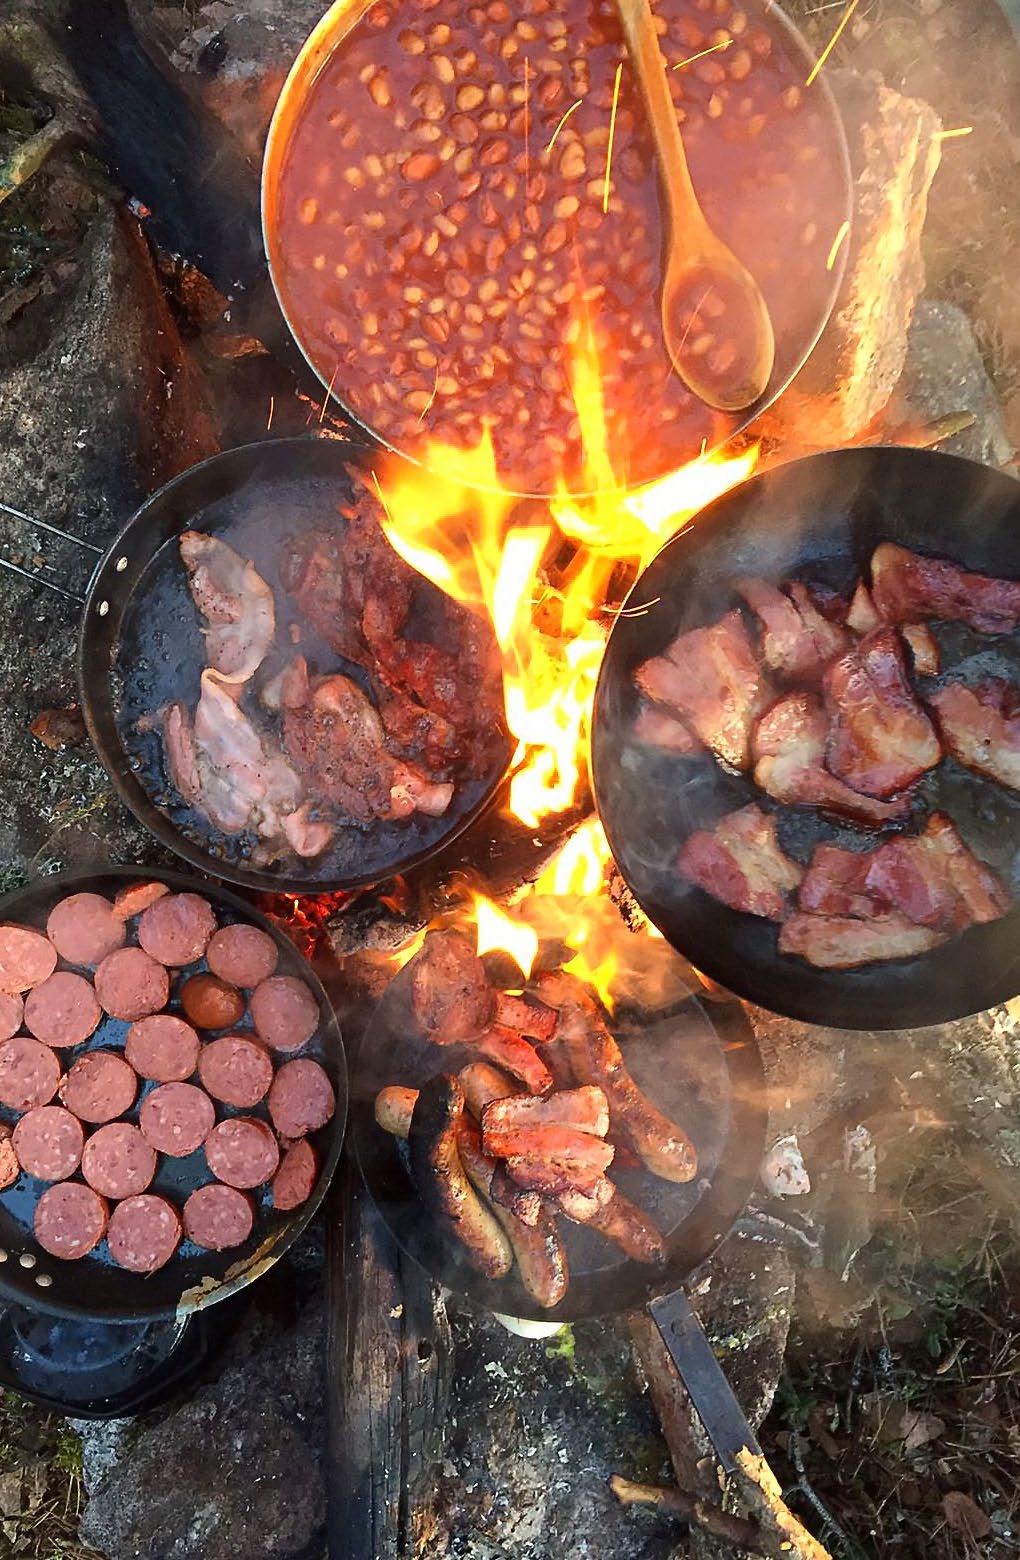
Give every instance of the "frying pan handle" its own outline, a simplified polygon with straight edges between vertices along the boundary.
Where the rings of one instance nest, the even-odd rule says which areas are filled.
[[[654,1299],[649,1306],[650,1313],[725,1471],[731,1473],[737,1468],[737,1454],[745,1448],[755,1455],[762,1455],[757,1439],[713,1351],[699,1318],[682,1289]]]

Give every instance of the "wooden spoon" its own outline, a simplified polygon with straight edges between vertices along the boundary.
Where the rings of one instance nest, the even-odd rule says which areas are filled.
[[[663,335],[675,372],[708,405],[726,411],[742,411],[765,392],[774,364],[775,342],[768,308],[756,280],[710,227],[695,192],[648,0],[615,0],[631,61],[638,76],[656,154],[667,219],[666,256],[661,303]]]

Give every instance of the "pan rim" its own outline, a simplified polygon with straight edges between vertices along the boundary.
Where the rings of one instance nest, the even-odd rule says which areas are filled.
[[[282,938],[304,965],[303,974],[321,1008],[330,1014],[326,1039],[336,1047],[336,1107],[331,1123],[331,1142],[328,1154],[324,1156],[315,1190],[285,1227],[269,1251],[250,1260],[247,1270],[222,1280],[215,1288],[198,1293],[187,1304],[175,1303],[142,1308],[116,1307],[109,1309],[50,1298],[44,1289],[30,1294],[8,1281],[4,1265],[0,1267],[0,1295],[19,1305],[33,1306],[48,1313],[73,1319],[86,1318],[117,1326],[186,1318],[244,1290],[275,1265],[297,1241],[323,1203],[338,1166],[350,1121],[350,1083],[346,1049],[334,1005],[311,964],[268,917],[217,881],[208,883],[177,870],[99,861],[93,865],[40,876],[0,896],[0,919],[5,918],[28,891],[36,892],[46,884],[70,888],[104,879],[158,879],[177,891],[211,893],[254,926],[270,935],[276,944]]]
[[[354,440],[303,434],[277,439],[256,440],[218,452],[185,469],[149,495],[133,513],[103,553],[89,581],[78,634],[76,669],[83,718],[93,747],[121,800],[150,835],[196,870],[239,887],[274,893],[309,895],[357,891],[375,886],[395,875],[413,871],[450,847],[492,804],[506,779],[511,755],[508,741],[504,767],[492,776],[475,803],[458,820],[457,825],[430,845],[389,863],[383,871],[312,880],[269,872],[219,857],[190,841],[151,798],[125,762],[116,763],[101,729],[96,709],[107,705],[114,728],[109,669],[105,664],[97,677],[87,678],[85,669],[96,618],[103,616],[102,586],[108,576],[117,577],[117,560],[129,538],[144,530],[145,521],[156,505],[173,504],[190,483],[200,484],[211,470],[234,461],[242,466],[266,457],[282,462],[305,451],[332,452],[341,463],[349,459],[352,465],[370,451],[370,446]],[[119,753],[124,752],[118,735]]]

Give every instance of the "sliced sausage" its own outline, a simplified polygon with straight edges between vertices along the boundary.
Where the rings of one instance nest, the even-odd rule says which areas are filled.
[[[212,972],[235,987],[254,988],[274,974],[278,960],[278,947],[270,936],[258,928],[242,924],[235,924],[220,928],[212,937],[206,950],[206,959]]]
[[[25,1036],[15,1036],[0,1045],[0,1102],[19,1113],[48,1103],[56,1092],[61,1074],[59,1062],[51,1049],[33,1038]]]
[[[300,1058],[283,1065],[277,1072],[269,1092],[268,1105],[270,1114],[277,1129],[283,1136],[296,1139],[323,1126],[332,1117],[335,1107],[335,1095],[328,1076],[320,1065],[311,1059]]]
[[[301,980],[287,976],[274,976],[260,983],[253,993],[250,1002],[252,1019],[259,1035],[276,1050],[295,1051],[306,1043],[316,1031],[320,1021],[319,1004],[309,989]]]
[[[0,925],[0,990],[10,994],[20,993],[30,989],[50,976],[57,965],[57,950],[47,937],[35,929],[14,924]]]
[[[161,1013],[144,1018],[132,1024],[128,1030],[125,1045],[125,1055],[129,1063],[140,1076],[161,1083],[183,1081],[194,1072],[199,1060],[200,1038],[190,1024],[172,1014]]]
[[[130,1109],[136,1098],[138,1082],[135,1072],[119,1053],[97,1050],[80,1057],[71,1067],[60,1084],[60,1096],[67,1108],[84,1121],[95,1124],[114,1120]]]
[[[107,1237],[111,1255],[120,1266],[130,1271],[150,1274],[162,1267],[174,1254],[181,1238],[181,1222],[175,1207],[164,1198],[153,1194],[142,1194],[129,1197],[117,1205],[110,1216]]]
[[[149,1144],[155,1149],[175,1157],[183,1157],[195,1151],[205,1140],[215,1124],[215,1112],[212,1102],[203,1089],[189,1083],[173,1082],[154,1089],[142,1102],[139,1120],[141,1130]]]
[[[216,926],[215,915],[208,901],[194,893],[178,893],[159,898],[143,912],[138,925],[138,941],[143,949],[162,964],[177,967],[189,964],[202,957]]]
[[[244,1035],[228,1035],[204,1045],[199,1061],[199,1074],[202,1084],[214,1099],[239,1108],[250,1108],[264,1098],[273,1081],[273,1064],[265,1047],[252,1037]]]
[[[5,1040],[16,1034],[21,1026],[24,1010],[24,1003],[20,994],[0,991],[0,1040]]]
[[[0,1123],[0,1191],[8,1189],[18,1178],[21,1168],[13,1145],[11,1128],[4,1124]]]
[[[113,1017],[132,1022],[160,1011],[166,1004],[169,994],[169,978],[165,967],[139,948],[127,947],[113,953],[103,960],[96,971],[95,986],[97,996],[103,1009]]]
[[[79,975],[64,971],[57,971],[31,991],[25,1003],[24,1020],[26,1026],[36,1038],[53,1047],[70,1047],[81,1043],[95,1031],[103,1014],[91,982]]]
[[[240,1022],[245,1013],[245,1002],[239,991],[215,975],[200,973],[189,978],[180,990],[181,1004],[187,1017],[200,1029],[215,1030],[230,1028]]]
[[[242,1191],[234,1187],[218,1183],[212,1183],[194,1190],[186,1200],[183,1210],[184,1227],[188,1238],[200,1247],[211,1250],[222,1250],[240,1245],[248,1239],[253,1228],[254,1212],[251,1199]]]
[[[113,902],[113,913],[119,920],[126,921],[141,913],[158,900],[168,895],[170,891],[166,884],[153,881],[131,883],[117,892]]]
[[[272,1182],[273,1205],[279,1210],[288,1211],[303,1204],[310,1197],[318,1179],[319,1169],[319,1159],[313,1146],[305,1139],[301,1139],[286,1150],[279,1168]]]
[[[209,1168],[216,1178],[230,1186],[247,1190],[255,1187],[270,1179],[276,1171],[279,1163],[279,1149],[272,1131],[266,1123],[254,1117],[236,1117],[224,1121],[215,1126],[206,1139],[204,1149]]]
[[[156,1155],[137,1127],[128,1122],[113,1122],[100,1128],[88,1138],[81,1157],[82,1174],[87,1182],[103,1196],[119,1201],[145,1192],[156,1172]]]
[[[85,1140],[83,1128],[78,1118],[62,1106],[46,1105],[28,1111],[16,1124],[13,1134],[13,1145],[22,1168],[37,1179],[58,1183],[72,1175],[80,1163]]]
[[[36,1206],[33,1223],[36,1239],[46,1252],[62,1260],[79,1260],[94,1249],[106,1231],[109,1220],[109,1212],[107,1202],[91,1188],[77,1181],[66,1181],[50,1187],[42,1194]]]
[[[125,944],[126,932],[123,922],[116,916],[109,900],[97,894],[82,891],[63,899],[51,911],[47,921],[47,935],[63,959],[75,965],[94,966]]]

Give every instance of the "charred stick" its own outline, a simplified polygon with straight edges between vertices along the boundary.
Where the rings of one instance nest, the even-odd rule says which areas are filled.
[[[778,1557],[782,1552],[774,1545],[768,1546],[758,1524],[695,1497],[674,1487],[653,1486],[635,1482],[618,1475],[612,1475],[609,1482],[614,1495],[624,1505],[651,1505],[674,1513],[688,1523],[733,1546],[757,1554]]]

